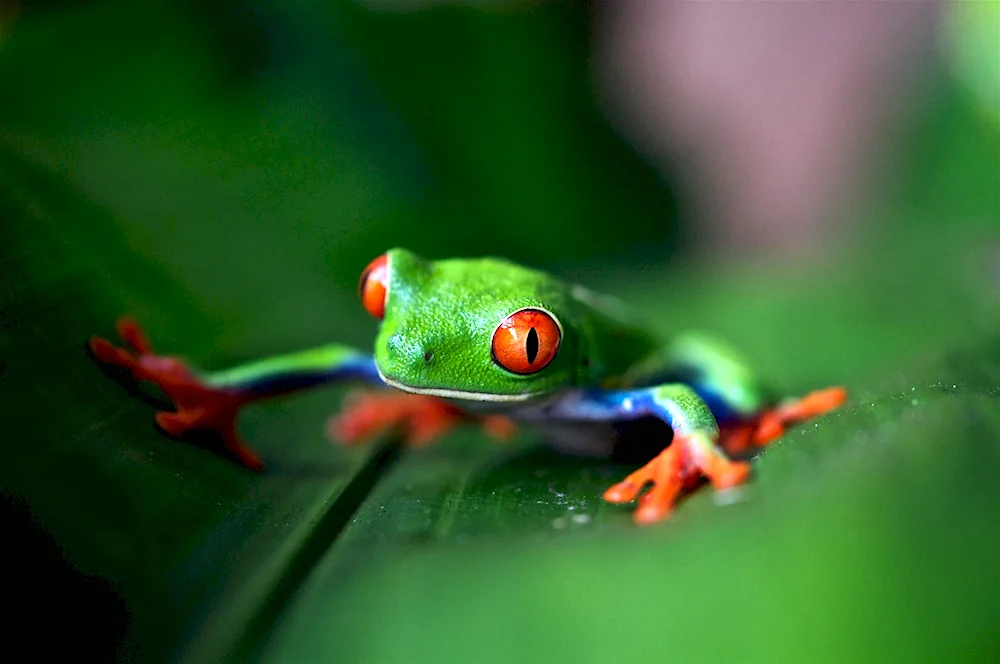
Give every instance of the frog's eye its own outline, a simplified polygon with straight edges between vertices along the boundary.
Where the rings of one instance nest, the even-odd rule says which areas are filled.
[[[561,340],[561,328],[553,315],[543,310],[535,308],[526,308],[513,313],[501,322],[494,332],[492,342],[492,356],[495,363],[510,372],[524,375],[538,372],[551,362],[557,354]]]
[[[384,317],[385,306],[389,284],[389,278],[388,257],[386,253],[371,261],[362,273],[359,283],[359,292],[364,308],[374,317],[380,320]]]

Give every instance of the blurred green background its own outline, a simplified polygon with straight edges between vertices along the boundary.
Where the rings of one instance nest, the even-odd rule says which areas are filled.
[[[8,557],[8,640],[43,654],[88,654],[127,661],[985,661],[1000,658],[997,560],[1000,452],[1000,114],[988,90],[998,79],[999,34],[957,8],[939,18],[940,39],[882,122],[870,183],[829,216],[826,239],[793,251],[714,251],[693,209],[683,160],[664,170],[605,112],[594,91],[594,42],[606,13],[576,3],[532,2],[408,7],[399,13],[352,3],[8,3],[0,2],[0,407],[5,455],[0,471]],[[660,527],[637,530],[624,509],[600,503],[600,493],[630,469],[610,462],[563,458],[525,438],[499,449],[473,431],[458,431],[432,449],[400,452],[384,440],[360,451],[336,448],[324,436],[324,421],[344,392],[334,388],[248,411],[241,428],[269,466],[256,476],[212,452],[209,443],[179,444],[156,432],[149,403],[99,371],[84,353],[83,342],[128,311],[145,323],[159,348],[213,367],[336,340],[369,348],[376,325],[356,302],[356,278],[367,262],[390,246],[405,246],[429,258],[495,254],[564,275],[626,298],[665,331],[703,327],[738,344],[769,379],[788,393],[845,383],[853,397],[843,410],[789,436],[760,459],[756,481],[725,509],[701,491]],[[26,628],[40,625],[53,635],[41,641]]]

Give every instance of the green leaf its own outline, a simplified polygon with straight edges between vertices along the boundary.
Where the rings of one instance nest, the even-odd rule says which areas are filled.
[[[350,5],[224,3],[101,3],[24,11],[0,45],[0,408],[5,454],[0,472],[16,621],[8,625],[16,642],[42,623],[56,636],[30,644],[40,659],[50,649],[129,661],[939,661],[1000,659],[998,595],[998,327],[996,133],[946,80],[932,85],[928,107],[915,113],[891,173],[885,211],[847,245],[807,264],[668,264],[675,201],[659,175],[616,136],[594,105],[589,74],[590,9],[561,2],[494,10],[451,6],[401,16]],[[241,426],[269,466],[264,474],[247,473],[210,447],[173,441],[152,427],[154,405],[94,366],[82,344],[126,311],[139,317],[164,352],[179,351],[210,367],[332,340],[369,345],[374,325],[356,304],[355,277],[368,260],[391,244],[407,246],[431,257],[500,253],[620,294],[664,329],[706,328],[738,344],[786,394],[844,382],[853,396],[843,410],[789,434],[758,461],[754,482],[720,502],[709,490],[691,495],[667,524],[638,530],[626,508],[601,503],[599,494],[630,466],[561,456],[524,438],[503,448],[467,429],[424,451],[330,449],[322,424],[342,392],[327,391],[253,409]]]
[[[624,509],[601,504],[597,496],[625,470],[608,464],[570,460],[530,449],[472,451],[459,442],[407,456],[380,485],[286,611],[258,655],[267,662],[343,660],[402,662],[481,661],[572,662],[636,661],[988,661],[1000,652],[997,605],[1000,496],[1000,343],[988,341],[927,371],[904,373],[890,383],[857,392],[846,408],[788,435],[756,463],[756,480],[720,505],[706,489],[684,503],[668,523],[649,529],[633,528]]]
[[[110,325],[122,311],[133,311],[149,322],[167,319],[193,336],[214,329],[175,285],[134,257],[107,214],[83,200],[42,170],[3,152],[0,157],[6,177],[0,185],[0,263],[3,267],[3,287],[0,291],[0,377],[3,387],[0,414],[7,430],[4,461],[0,466],[0,484],[7,499],[28,507],[33,525],[49,535],[63,558],[80,574],[102,578],[131,621],[124,641],[112,644],[125,659],[158,659],[182,647],[207,628],[216,646],[235,642],[287,576],[294,578],[296,558],[318,524],[352,510],[359,497],[341,494],[353,478],[376,472],[382,454],[372,450],[349,454],[333,452],[323,434],[323,415],[336,400],[322,392],[282,409],[252,413],[242,426],[270,464],[267,473],[256,475],[203,448],[170,440],[153,427],[152,406],[105,375],[87,355],[83,344],[92,332],[111,333]],[[115,638],[110,614],[100,624]]]

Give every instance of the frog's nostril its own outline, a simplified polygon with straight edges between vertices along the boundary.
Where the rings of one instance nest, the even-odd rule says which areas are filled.
[[[424,345],[423,340],[410,337],[396,331],[385,339],[386,359],[401,366],[405,365],[414,370],[430,365],[434,360],[435,352],[427,347],[431,344]]]
[[[398,354],[400,350],[401,344],[401,340],[395,335],[391,335],[386,341],[386,346],[387,350],[394,354]]]

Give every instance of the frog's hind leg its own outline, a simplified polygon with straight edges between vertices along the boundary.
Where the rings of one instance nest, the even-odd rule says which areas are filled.
[[[753,448],[754,434],[757,428],[757,420],[752,419],[748,420],[733,420],[720,424],[719,446],[723,448],[729,456],[736,458],[744,457]]]
[[[846,399],[846,390],[838,386],[813,392],[801,398],[778,402],[738,353],[724,344],[701,335],[689,334],[678,338],[666,351],[667,369],[683,376],[711,408],[720,425],[719,445],[731,456],[741,457],[781,437],[788,426],[817,417],[841,405]]]
[[[742,458],[753,452],[755,448],[763,447],[780,438],[789,426],[815,418],[833,410],[843,404],[847,396],[846,390],[841,387],[832,387],[812,392],[800,398],[786,400],[771,408],[766,408],[750,418],[733,419],[720,424],[720,433],[719,444],[730,456]]]
[[[784,401],[774,408],[764,411],[758,419],[753,433],[752,442],[755,446],[764,446],[782,436],[787,426],[820,416],[842,405],[846,401],[847,393],[843,387],[831,387],[812,392],[803,397]]]

